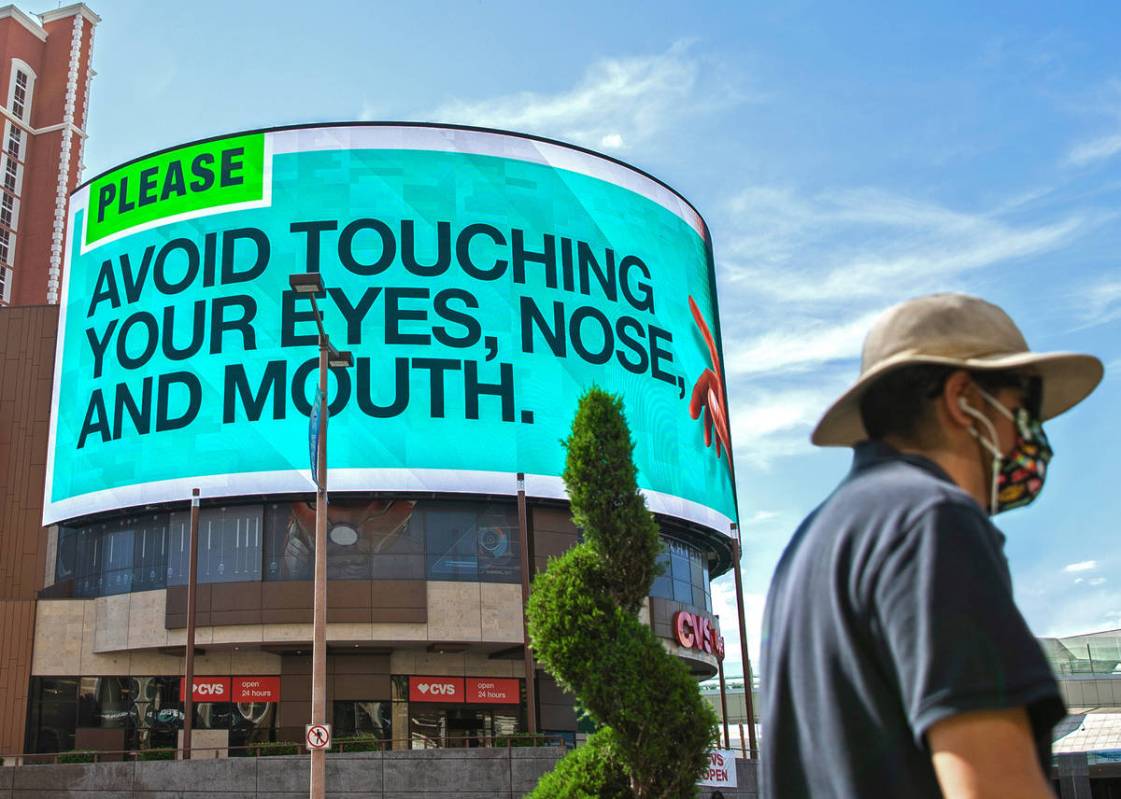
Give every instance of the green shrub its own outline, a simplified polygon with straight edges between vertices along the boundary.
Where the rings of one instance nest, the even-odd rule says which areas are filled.
[[[301,748],[299,744],[294,742],[279,741],[277,742],[266,742],[253,745],[259,756],[271,756],[296,755],[301,753]]]
[[[715,741],[717,720],[685,664],[667,653],[650,628],[636,617],[658,571],[657,558],[661,545],[658,528],[637,486],[632,442],[619,398],[593,388],[581,398],[569,438],[564,476],[574,523],[582,529],[583,541],[549,563],[547,570],[535,579],[527,610],[531,641],[537,659],[577,701],[598,728],[585,745],[567,754],[553,771],[541,779],[531,796],[535,799],[694,797],[696,782],[707,764],[707,749]]]
[[[152,749],[140,750],[137,754],[137,759],[141,761],[167,761],[176,759],[177,750],[172,748],[154,748]]]
[[[60,753],[58,756],[58,763],[64,763],[68,764],[77,763],[90,763],[95,762],[95,753],[91,751],[78,750]]]
[[[371,735],[336,739],[332,743],[332,750],[340,752],[363,752],[380,751],[382,748],[381,744]]]
[[[516,747],[532,747],[556,745],[555,739],[546,738],[540,735],[519,734],[496,736],[494,740],[494,746],[499,748]]]

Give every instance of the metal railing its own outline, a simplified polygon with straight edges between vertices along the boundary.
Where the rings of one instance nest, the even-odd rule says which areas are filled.
[[[563,737],[547,735],[516,734],[495,736],[458,736],[391,738],[359,737],[334,740],[329,754],[344,754],[439,749],[503,748],[540,747],[564,747],[568,744]],[[9,754],[0,756],[4,765],[49,765],[115,762],[149,762],[182,760],[183,748],[151,748],[135,750],[73,750],[58,752]],[[308,751],[300,741],[256,742],[245,746],[191,747],[191,760],[218,759],[232,757],[258,757],[307,755]]]

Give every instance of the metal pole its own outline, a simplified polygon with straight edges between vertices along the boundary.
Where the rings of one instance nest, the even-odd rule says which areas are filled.
[[[327,406],[328,338],[321,332],[319,338],[319,390],[321,403],[317,455],[318,486],[317,490],[314,577],[313,653],[312,674],[312,724],[326,724],[326,615],[327,593],[327,451],[326,446],[328,422]],[[325,799],[325,750],[313,749],[311,753],[310,799]]]
[[[536,671],[530,644],[526,611],[529,597],[531,575],[528,536],[528,518],[524,473],[518,472],[517,477],[517,503],[521,557],[521,578],[523,609],[523,650],[525,674],[528,734],[535,735],[538,731],[538,725],[536,701]]]
[[[750,753],[751,758],[757,757],[757,745],[755,729],[755,717],[752,690],[753,686],[752,671],[748,652],[747,635],[743,597],[742,578],[740,561],[742,553],[740,536],[738,526],[734,522],[732,526],[733,544],[733,559],[737,606],[744,677],[744,690]]]
[[[741,752],[746,760],[747,754],[745,743],[745,738],[744,727],[743,723],[739,723],[740,742]]]
[[[723,728],[724,748],[729,750],[730,746],[728,713],[726,691],[726,686],[723,665],[723,658],[718,656],[718,669],[720,693],[721,715]]]
[[[184,680],[183,759],[191,759],[191,742],[193,730],[193,699],[194,659],[197,613],[197,596],[198,538],[200,491],[197,487],[192,492],[190,515],[187,597],[187,621]]]

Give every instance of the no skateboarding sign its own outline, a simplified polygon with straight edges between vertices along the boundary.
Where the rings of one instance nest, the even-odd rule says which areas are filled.
[[[328,750],[331,746],[331,732],[330,725],[324,724],[308,724],[305,728],[305,739],[307,748],[311,750]]]

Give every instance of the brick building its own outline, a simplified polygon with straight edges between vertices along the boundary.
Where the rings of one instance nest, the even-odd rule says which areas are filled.
[[[0,167],[0,305],[57,304],[61,277],[67,198],[79,181],[87,115],[94,29],[101,19],[80,2],[32,16],[11,5],[0,8],[0,109],[3,119],[3,149]]]

